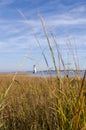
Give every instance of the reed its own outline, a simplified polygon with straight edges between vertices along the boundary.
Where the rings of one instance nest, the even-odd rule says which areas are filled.
[[[48,45],[50,50],[53,63],[58,77],[59,77],[59,72],[57,68],[56,62],[54,54],[52,47],[50,43],[50,39],[47,32],[44,22],[44,21],[41,15],[40,14],[40,19],[43,29],[45,36],[47,40]]]
[[[40,19],[45,37],[47,39],[48,47],[49,47],[53,63],[57,74],[56,77],[48,76],[50,77],[33,77],[27,74],[18,74],[18,71],[23,64],[27,58],[29,58],[37,63],[39,62],[35,59],[37,58],[30,57],[29,53],[26,53],[25,55],[19,64],[17,70],[15,74],[4,74],[0,75],[0,130],[85,130],[86,128],[86,70],[83,78],[73,77],[74,78],[66,77],[62,78],[58,69],[56,62],[56,58],[54,54],[54,51],[50,42],[50,39],[45,26],[42,16],[40,16]],[[58,45],[56,39],[54,35],[52,35],[52,37],[57,49],[57,52],[59,56],[64,69],[65,70],[66,70],[63,58]],[[39,46],[41,50],[43,57],[48,68],[49,70],[49,64],[44,52],[38,39],[37,36],[34,35]],[[74,59],[74,55],[73,51],[70,47],[70,43],[68,43],[69,51],[70,49],[73,56]],[[75,59],[74,60],[75,65],[77,69],[77,67]],[[25,16],[24,17],[26,20]]]
[[[86,90],[85,86],[86,86],[85,78],[81,79],[73,78],[62,78],[62,90],[59,90],[57,82],[57,78],[51,77],[46,78],[40,77],[32,77],[26,74],[22,74],[20,75],[18,74],[15,79],[13,86],[9,91],[9,93],[6,98],[4,103],[5,105],[0,114],[1,117],[0,122],[4,124],[0,128],[2,130],[11,130],[9,129],[16,130],[27,130],[29,129],[34,130],[38,130],[42,129],[47,130],[47,129],[52,130],[57,130],[55,129],[62,130],[60,129],[67,130],[78,130],[84,128],[86,125],[86,96],[85,94]],[[7,87],[8,86],[13,75],[0,75],[1,84],[0,85],[0,96],[6,91]],[[80,95],[81,87],[83,91],[83,96],[80,97],[81,93]],[[83,84],[83,88],[82,87],[82,83]]]

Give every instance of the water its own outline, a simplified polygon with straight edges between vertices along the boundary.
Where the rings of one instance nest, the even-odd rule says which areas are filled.
[[[21,71],[17,73],[23,74],[21,73],[26,73],[32,76],[38,76],[39,78],[39,76],[43,77],[47,77],[50,76],[55,77],[56,75],[56,71],[54,70],[50,70],[52,71],[38,71],[35,73],[32,72],[34,71]],[[62,78],[63,77],[67,75],[70,77],[75,77],[77,73],[76,72],[75,70],[69,70],[63,71],[65,70],[60,70],[60,74]],[[78,73],[80,77],[83,77],[85,72],[85,70],[78,70]],[[1,72],[1,74],[10,74],[8,73],[13,74],[16,73],[14,72],[16,71],[12,72]]]
[[[55,77],[56,75],[56,71],[53,70],[49,71],[37,71],[35,74],[31,71],[26,72],[32,76],[37,76],[46,77],[50,76]],[[62,78],[63,77],[67,75],[70,77],[75,77],[77,73],[75,70],[69,70],[63,71],[65,70],[60,70],[60,74]],[[85,70],[79,70],[78,73],[80,77],[83,77],[84,75]]]

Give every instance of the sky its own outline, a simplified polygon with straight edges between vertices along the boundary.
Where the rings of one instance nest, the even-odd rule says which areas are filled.
[[[86,69],[86,0],[0,0],[0,72],[14,71],[18,69],[20,71],[26,71],[31,70],[33,69],[33,65],[36,64],[36,65],[39,70],[43,70],[48,69],[38,43],[35,37],[36,36],[40,43],[42,49],[47,59],[50,68],[54,69],[54,67],[51,54],[49,49],[47,40],[43,30],[42,24],[40,19],[40,15],[42,16],[44,24],[46,28],[46,30],[50,39],[50,43],[53,49],[54,54],[56,60],[57,68],[59,68],[58,59],[58,55],[56,47],[53,39],[52,34],[55,36],[57,42],[60,49],[61,54],[65,64],[66,68],[75,69],[74,58],[80,70],[81,69]],[[69,42],[70,44],[71,42],[70,50],[68,47]],[[63,69],[61,62],[60,64],[60,68]]]

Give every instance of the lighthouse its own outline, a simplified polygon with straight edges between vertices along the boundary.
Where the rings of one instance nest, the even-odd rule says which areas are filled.
[[[36,65],[33,65],[33,73],[36,73],[37,72],[36,67]]]

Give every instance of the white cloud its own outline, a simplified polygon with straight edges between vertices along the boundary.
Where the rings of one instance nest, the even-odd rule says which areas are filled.
[[[34,37],[34,34],[38,34],[37,35],[40,41],[42,47],[45,48],[43,47],[47,46],[47,41],[44,35],[44,33],[41,25],[39,20],[38,19],[35,23],[35,20],[29,20],[29,25],[26,24],[26,21],[22,20],[23,21],[19,21],[13,22],[12,20],[12,23],[8,21],[9,22],[3,22],[3,24],[1,24],[0,28],[1,32],[0,37],[0,51],[18,51],[32,47],[33,48],[37,47],[38,46],[36,41]],[[69,25],[69,24],[73,26],[75,25],[78,26],[78,21],[81,21],[82,24],[84,20],[78,19],[76,22],[74,19],[70,20],[69,21],[70,17],[68,20],[68,16],[66,22],[66,23],[63,24],[62,21],[63,21],[62,18],[53,20],[51,18],[49,21],[49,19],[45,21],[47,26],[48,30],[50,30],[50,27],[55,26],[57,29],[60,25],[62,28],[62,25],[68,27]],[[85,34],[83,35],[84,34],[79,35],[75,33],[74,35],[72,31],[69,35],[72,39],[74,36],[77,41],[77,44],[82,45],[80,44],[86,45],[86,38]],[[64,34],[63,38],[62,35],[60,36],[57,35],[57,39],[59,44],[66,44],[66,34]],[[29,28],[30,26],[31,28],[31,29]],[[71,23],[68,22],[70,21]],[[3,40],[2,38],[3,36]],[[84,23],[85,25],[85,22]]]
[[[35,39],[33,35],[36,33],[41,42],[41,45],[44,47],[47,43],[46,39],[44,35],[43,29],[41,25],[41,23],[38,17],[33,18],[35,17],[34,16],[30,19],[28,21],[23,19],[24,18],[20,15],[19,20],[15,20],[10,19],[10,20],[1,19],[0,22],[0,43],[1,47],[0,47],[2,51],[6,51],[6,47],[8,50],[12,50],[12,51],[17,49],[18,50],[27,48],[32,46],[33,48],[37,46],[36,40]],[[85,44],[86,46],[86,41],[85,32],[83,32],[83,27],[85,30],[86,26],[86,16],[84,17],[83,18],[84,14],[82,15],[83,12],[86,12],[86,9],[84,5],[79,6],[75,7],[75,6],[73,7],[67,12],[63,10],[60,14],[58,13],[46,12],[46,10],[44,14],[43,13],[45,23],[47,27],[48,31],[56,31],[61,34],[56,38],[59,40],[59,44],[65,44],[65,33],[63,34],[61,33],[65,32],[71,36],[71,37],[75,37],[77,40],[77,44]],[[81,30],[82,28],[82,32],[81,33],[76,30],[76,33],[75,30],[73,30],[77,28]],[[43,10],[45,9],[47,10],[47,6],[39,8]],[[28,15],[27,11],[23,12],[25,13],[26,17],[28,17]],[[13,0],[8,0],[8,3],[15,1]],[[32,9],[31,12],[34,12],[35,10],[36,9]],[[49,3],[51,6],[49,7],[48,8],[51,8],[52,5],[53,4]],[[61,27],[62,31],[60,33],[60,29]],[[3,1],[4,5],[6,2],[4,1]],[[56,1],[54,1],[53,5],[54,5]],[[77,13],[79,10],[79,16]],[[64,10],[66,8],[65,6]],[[22,17],[22,20],[20,20],[21,19]],[[49,13],[49,15],[47,14]],[[82,34],[84,33],[84,35]]]
[[[14,2],[16,0],[0,0],[0,6],[8,5]]]
[[[78,14],[86,12],[86,5],[85,4],[81,4],[73,7],[72,8],[70,11],[72,13],[78,13]]]

